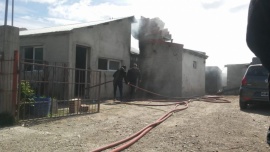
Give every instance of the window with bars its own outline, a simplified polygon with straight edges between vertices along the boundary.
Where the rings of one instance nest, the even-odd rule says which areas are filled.
[[[37,64],[42,64],[43,62],[43,47],[25,47],[24,50],[24,56],[25,62],[30,63],[32,64],[26,64],[24,68],[25,72],[26,71],[41,70],[43,68]]]

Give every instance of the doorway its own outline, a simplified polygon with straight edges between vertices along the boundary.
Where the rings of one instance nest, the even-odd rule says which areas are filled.
[[[75,96],[78,97],[84,97],[85,91],[86,74],[86,70],[87,58],[87,52],[88,48],[86,47],[81,46],[77,45],[76,48],[76,58],[75,69],[76,67],[75,74]]]

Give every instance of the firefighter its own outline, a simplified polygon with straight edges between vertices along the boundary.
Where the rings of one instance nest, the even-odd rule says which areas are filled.
[[[141,82],[141,74],[139,69],[136,63],[134,63],[132,68],[129,69],[127,75],[128,84],[131,84],[130,86],[130,99],[134,98],[133,97],[134,91],[135,93],[135,89],[134,85],[135,86],[137,86],[137,81],[140,82]],[[132,87],[131,85],[132,85],[133,85]]]
[[[114,102],[116,99],[117,86],[119,89],[120,97],[120,101],[122,101],[123,97],[123,79],[126,84],[127,84],[126,70],[126,66],[122,66],[121,68],[116,71],[113,75],[114,79],[113,79],[114,95]]]

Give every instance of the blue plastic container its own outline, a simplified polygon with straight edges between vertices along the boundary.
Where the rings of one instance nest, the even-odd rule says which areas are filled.
[[[34,107],[34,116],[37,117],[46,117],[50,114],[51,102],[51,98],[38,97],[33,99],[35,100]]]

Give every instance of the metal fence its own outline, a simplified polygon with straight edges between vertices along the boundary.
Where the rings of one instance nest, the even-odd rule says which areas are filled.
[[[19,104],[18,108],[20,120],[26,120],[40,118],[49,118],[66,116],[90,113],[95,113],[99,112],[100,106],[100,86],[99,86],[101,79],[101,75],[100,71],[96,71],[81,69],[69,68],[68,63],[51,63],[40,61],[21,60],[20,64],[19,79]],[[96,87],[90,87],[92,86],[98,86]]]

